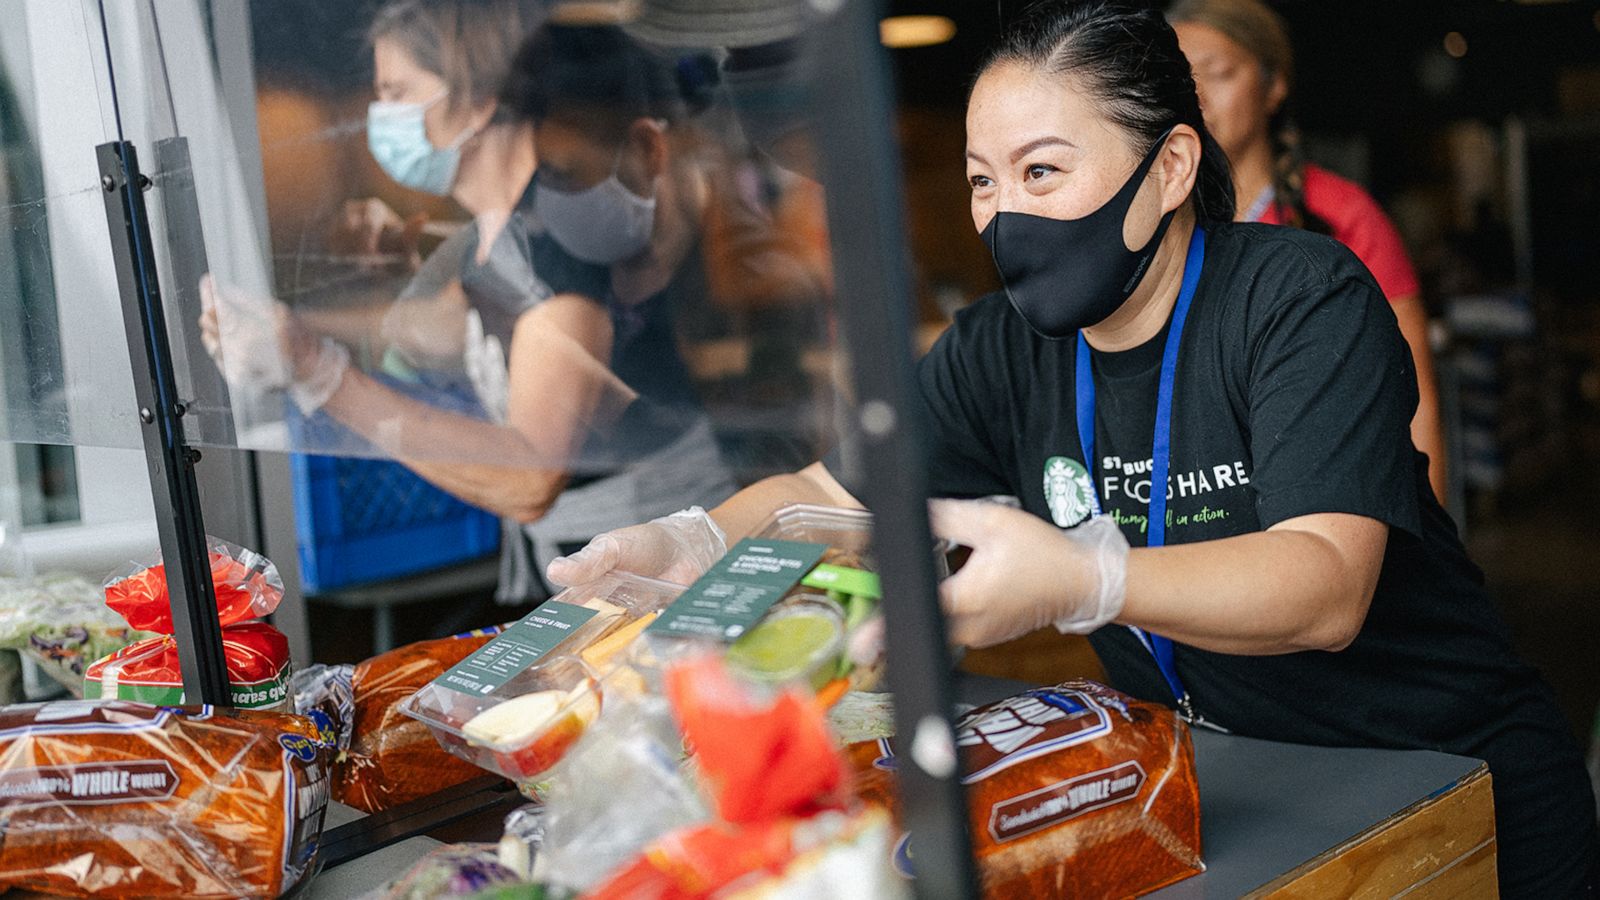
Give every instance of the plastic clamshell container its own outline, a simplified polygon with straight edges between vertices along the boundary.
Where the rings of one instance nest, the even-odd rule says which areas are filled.
[[[809,504],[792,504],[776,510],[752,536],[756,537],[826,544],[836,550],[867,556],[871,556],[874,520],[873,514],[865,510]],[[946,541],[936,541],[934,559],[937,578],[943,578],[949,575],[949,565],[944,553],[949,549]]]
[[[613,573],[588,584],[569,588],[551,599],[600,611],[537,662],[487,694],[467,694],[436,682],[426,685],[401,704],[400,711],[426,725],[444,750],[475,765],[515,781],[526,782],[553,766],[599,715],[603,701],[603,675],[611,671],[621,652],[684,587],[624,573]],[[516,704],[515,709],[494,712],[507,704]],[[528,700],[534,694],[546,694],[540,700]]]
[[[529,780],[552,767],[579,738],[599,714],[603,699],[598,676],[580,660],[570,656],[546,657],[508,682],[502,696],[476,697],[431,683],[400,706],[404,713],[423,722],[446,751],[484,769],[518,782]],[[490,733],[477,725],[491,717],[501,720]],[[529,702],[538,694],[541,702]]]
[[[845,616],[839,605],[822,594],[808,592],[789,596],[771,609],[756,625],[729,648],[728,660],[737,670],[758,680],[772,682],[806,682],[813,688],[819,688],[833,677],[845,646]],[[784,625],[799,620],[815,620],[818,625],[791,627]],[[782,646],[786,640],[793,646]]]
[[[868,553],[872,543],[873,515],[864,510],[805,504],[793,504],[778,509],[753,533],[754,537],[824,544],[836,549],[859,554]]]
[[[871,558],[874,516],[865,510],[809,504],[790,504],[775,511],[753,535],[757,537],[826,544],[836,550]],[[933,561],[936,578],[943,579],[951,573],[946,553],[952,548],[947,541],[937,540],[934,546]],[[885,690],[888,686],[881,683],[882,664],[865,670],[858,667],[860,690]],[[955,648],[954,652],[957,659],[964,655],[962,648]]]
[[[552,652],[578,656],[602,674],[621,650],[649,624],[639,620],[654,618],[684,591],[684,586],[622,572],[612,572],[588,584],[570,587],[551,599],[573,605],[596,609],[599,613]]]

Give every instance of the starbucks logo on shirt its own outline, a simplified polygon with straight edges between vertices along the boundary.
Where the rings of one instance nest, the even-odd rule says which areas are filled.
[[[1067,528],[1075,526],[1091,516],[1093,505],[1093,486],[1088,473],[1084,466],[1076,460],[1067,457],[1053,456],[1046,461],[1044,469],[1044,495],[1054,521],[1058,527]]]

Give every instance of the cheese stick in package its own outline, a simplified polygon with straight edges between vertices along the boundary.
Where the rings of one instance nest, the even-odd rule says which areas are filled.
[[[1202,871],[1198,793],[1191,738],[1186,724],[1171,709],[1137,700],[1094,682],[1076,681],[1028,691],[969,711],[956,722],[970,809],[970,828],[985,898],[1123,897],[1144,894]],[[878,738],[849,746],[858,798],[892,807],[896,762],[890,738]],[[903,874],[914,875],[915,834],[901,838],[893,859]]]
[[[206,707],[164,707],[110,700],[19,705],[0,709],[0,889],[18,888],[65,896],[108,898],[273,898],[288,891],[313,874],[327,798],[329,750],[306,719],[257,711],[227,712]]]

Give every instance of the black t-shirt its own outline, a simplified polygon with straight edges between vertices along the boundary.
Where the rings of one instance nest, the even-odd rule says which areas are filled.
[[[1300,515],[1335,512],[1366,516],[1391,526],[1380,578],[1360,635],[1346,650],[1243,657],[1176,645],[1177,669],[1200,714],[1238,734],[1310,744],[1439,749],[1490,761],[1501,813],[1502,869],[1510,883],[1584,865],[1582,835],[1592,833],[1594,812],[1575,745],[1538,673],[1514,657],[1504,626],[1427,480],[1426,457],[1415,450],[1408,434],[1418,397],[1410,353],[1380,290],[1356,258],[1333,240],[1290,228],[1222,224],[1209,229],[1203,272],[1181,341],[1173,405],[1167,543],[1191,543],[1256,532]],[[1000,293],[964,309],[919,367],[934,494],[954,497],[1017,496],[1023,508],[1062,527],[1075,526],[1090,514],[1086,489],[1091,472],[1102,502],[1134,546],[1144,545],[1157,381],[1165,333],[1125,353],[1093,355],[1097,397],[1096,459],[1085,465],[1076,426],[1075,340],[1051,341],[1036,336]],[[1171,704],[1174,699],[1150,654],[1124,626],[1106,626],[1090,637],[1115,685],[1134,695]],[[1527,865],[1535,847],[1568,848],[1577,863]],[[1563,826],[1571,836],[1554,841],[1540,830]]]
[[[705,276],[698,251],[693,249],[665,289],[637,304],[622,304],[612,293],[609,268],[580,261],[564,250],[539,222],[533,206],[534,190],[531,181],[481,264],[478,260],[479,235],[474,228],[463,250],[461,279],[470,307],[478,312],[486,334],[497,337],[508,352],[516,323],[521,315],[554,294],[578,294],[605,307],[613,323],[613,341],[609,364],[611,371],[639,395],[607,434],[591,436],[572,465],[578,484],[600,477],[672,443],[704,415],[687,366],[679,351],[673,327],[674,314],[688,296],[704,293]]]

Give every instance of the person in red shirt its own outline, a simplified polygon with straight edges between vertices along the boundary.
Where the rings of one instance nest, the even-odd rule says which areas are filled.
[[[1358,185],[1302,159],[1297,132],[1286,108],[1293,81],[1293,54],[1286,27],[1280,17],[1261,0],[1175,0],[1166,13],[1191,64],[1206,122],[1231,162],[1237,199],[1236,219],[1294,226],[1327,234],[1349,247],[1372,273],[1389,302],[1415,360],[1420,401],[1410,429],[1417,448],[1428,455],[1430,484],[1442,502],[1446,496],[1446,461],[1425,309],[1420,301],[1418,280],[1396,229],[1375,200]]]

